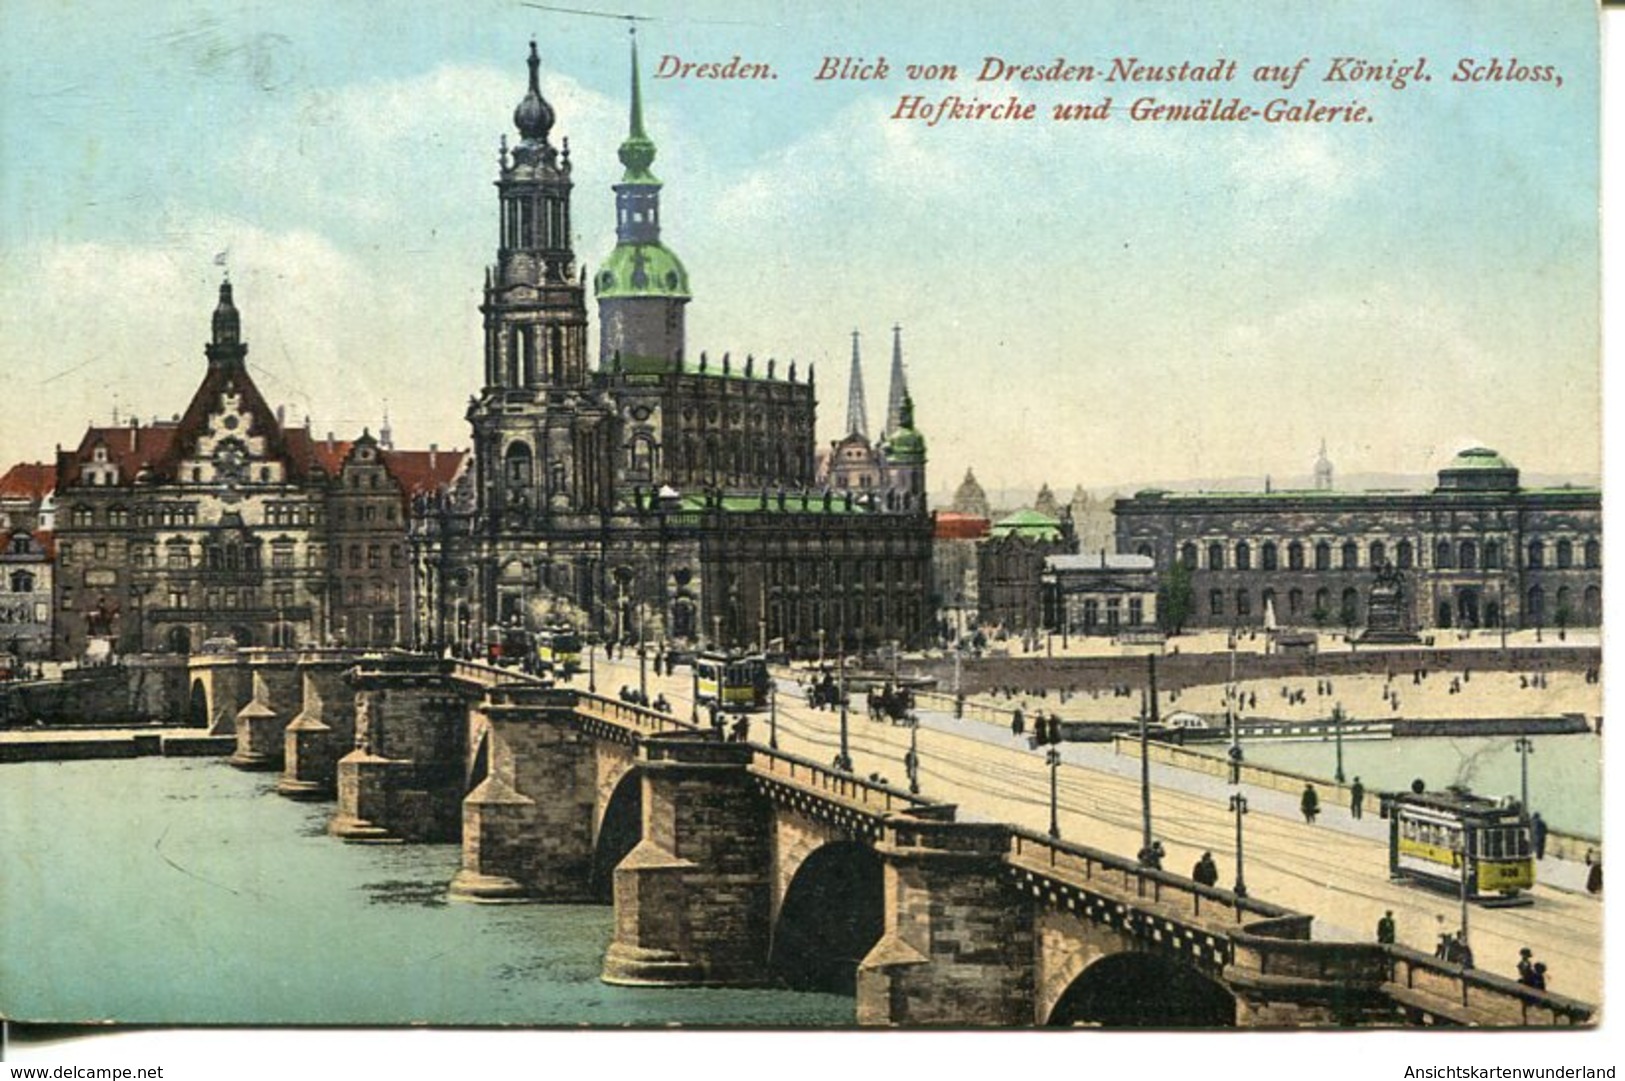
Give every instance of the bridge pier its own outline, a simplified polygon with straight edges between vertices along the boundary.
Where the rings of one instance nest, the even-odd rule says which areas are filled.
[[[592,864],[596,769],[595,740],[581,729],[573,714],[578,697],[574,691],[516,685],[494,689],[475,713],[471,738],[475,744],[474,787],[462,803],[462,866],[449,887],[453,898],[477,902],[539,901],[576,902],[590,901],[589,882]]]
[[[302,708],[284,732],[284,769],[277,787],[279,793],[292,799],[311,800],[330,798],[336,793],[338,761],[347,748],[353,747],[355,728],[355,693],[346,676],[354,662],[353,658],[311,652],[300,658],[298,671],[302,687]]]
[[[337,765],[338,807],[328,831],[349,842],[366,843],[457,841],[461,821],[460,806],[464,778],[463,751],[467,722],[467,701],[443,674],[439,663],[408,659],[365,661],[350,675],[356,689],[356,748]]]
[[[236,750],[228,760],[231,765],[243,770],[276,770],[282,768],[284,753],[284,731],[295,713],[300,694],[300,679],[292,655],[279,653],[257,656],[251,661],[252,700],[236,714],[235,723],[237,742]]]
[[[1033,988],[1033,920],[1031,908],[1003,879],[1003,860],[1011,842],[1008,828],[997,824],[959,823],[900,814],[888,818],[876,850],[885,864],[885,928],[880,939],[859,965],[857,977],[857,1020],[860,1025],[931,1026],[1023,1026],[1031,1024]]]
[[[236,735],[236,714],[252,700],[252,684],[247,656],[237,651],[231,654],[193,655],[188,662],[188,683],[201,685],[207,704],[206,730],[210,736]]]
[[[614,870],[615,935],[605,957],[602,979],[607,983],[633,985],[752,985],[766,979],[770,928],[770,869],[772,828],[770,809],[749,778],[752,747],[685,733],[651,736],[642,742],[638,755],[643,811],[642,839]]]

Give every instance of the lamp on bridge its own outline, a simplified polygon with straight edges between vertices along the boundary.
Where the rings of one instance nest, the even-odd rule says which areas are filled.
[[[1331,718],[1333,724],[1336,753],[1336,758],[1334,778],[1339,785],[1345,782],[1345,774],[1343,766],[1343,750],[1342,727],[1345,717],[1342,706],[1339,702],[1334,707]]]
[[[917,714],[909,714],[910,745],[904,761],[905,769],[909,782],[909,789],[911,793],[916,795],[920,792],[918,742],[919,719]]]
[[[1515,741],[1513,746],[1520,756],[1521,792],[1521,805],[1525,814],[1529,813],[1529,789],[1528,762],[1529,756],[1535,753],[1535,747],[1527,735],[1520,735]]]
[[[777,708],[776,704],[777,692],[777,678],[770,675],[769,690],[769,706],[770,736],[769,745],[771,749],[778,750],[777,733]]]
[[[1248,803],[1244,794],[1239,791],[1231,795],[1229,804],[1235,820],[1236,871],[1233,892],[1238,898],[1246,897],[1248,893],[1244,877],[1244,851],[1243,820],[1248,811]]]
[[[589,633],[586,637],[586,644],[588,652],[589,666],[589,693],[596,693],[595,645],[595,635]]]
[[[843,633],[839,661],[839,685],[838,692],[840,745],[838,754],[833,763],[835,769],[850,773],[854,769],[849,751],[848,720],[848,699],[846,679],[846,655]]]
[[[1057,748],[1052,747],[1046,752],[1045,759],[1050,771],[1050,814],[1049,837],[1059,839],[1061,835],[1058,819],[1058,771],[1061,760],[1061,756]]]

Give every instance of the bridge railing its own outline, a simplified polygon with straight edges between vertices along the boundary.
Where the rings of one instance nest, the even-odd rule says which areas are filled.
[[[904,809],[947,808],[951,806],[901,789],[884,782],[860,778],[854,775],[797,755],[753,744],[753,768],[762,773],[794,783],[798,786],[823,792],[881,814]]]
[[[686,720],[682,720],[672,715],[629,703],[584,693],[579,695],[576,709],[606,721],[650,733],[687,732],[701,731],[700,727]]]
[[[1478,969],[1467,968],[1403,946],[1385,946],[1390,993],[1406,1005],[1425,1009],[1434,1001],[1494,1015],[1517,1011],[1520,1023],[1528,1025],[1575,1025],[1589,1023],[1596,1009],[1585,1002],[1521,984],[1514,980]]]
[[[1307,939],[1312,917],[1264,901],[1238,896],[1232,891],[1205,886],[1172,872],[1146,867],[1129,858],[1019,827],[1011,827],[1011,855],[1029,870],[1035,861],[1087,886],[1091,883],[1132,893],[1135,897],[1209,919],[1224,919],[1246,924],[1250,933],[1276,938]]]

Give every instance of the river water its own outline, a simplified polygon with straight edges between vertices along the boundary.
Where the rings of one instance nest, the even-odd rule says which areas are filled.
[[[1512,735],[1477,737],[1430,737],[1383,740],[1343,740],[1344,773],[1350,780],[1359,775],[1369,791],[1408,789],[1413,779],[1421,778],[1430,790],[1460,782],[1484,797],[1519,796],[1520,766]],[[1601,836],[1602,740],[1592,733],[1530,737],[1535,749],[1529,760],[1529,798],[1532,810],[1540,812],[1551,828],[1592,837]],[[1330,779],[1335,773],[1336,752],[1334,741],[1296,742],[1257,740],[1244,743],[1247,762]],[[1223,756],[1225,745],[1195,745],[1191,747]]]
[[[846,996],[779,990],[642,989],[607,986],[597,978],[614,919],[608,906],[562,905],[479,906],[446,901],[446,886],[460,863],[456,845],[350,846],[324,834],[333,805],[293,803],[273,793],[274,774],[247,774],[206,758],[0,765],[0,1015],[22,1020],[205,1023],[627,1025],[824,1026],[853,1024],[855,1002]]]

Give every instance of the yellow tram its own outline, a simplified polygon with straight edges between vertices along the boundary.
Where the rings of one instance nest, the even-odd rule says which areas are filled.
[[[770,680],[765,658],[760,654],[734,654],[708,651],[698,654],[694,662],[694,671],[696,700],[703,704],[715,702],[722,710],[734,712],[748,712],[767,708]]]
[[[541,664],[561,676],[568,676],[582,669],[582,636],[568,625],[554,625],[539,631],[536,636],[536,656]]]
[[[1385,808],[1390,824],[1390,878],[1408,880],[1455,892],[1465,888],[1469,899],[1490,906],[1531,903],[1522,893],[1534,885],[1535,871],[1528,816],[1515,802],[1500,802],[1472,795],[1464,789],[1453,788],[1444,792],[1400,793],[1385,797]]]

